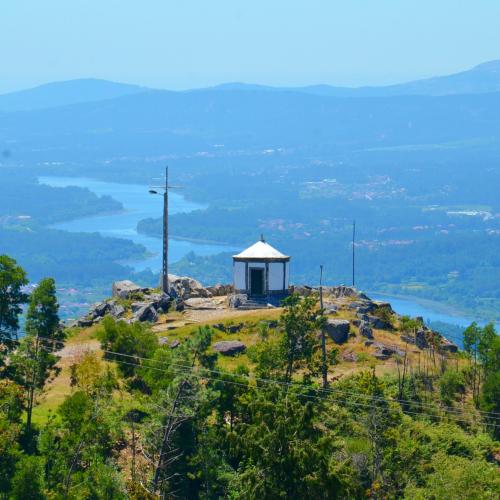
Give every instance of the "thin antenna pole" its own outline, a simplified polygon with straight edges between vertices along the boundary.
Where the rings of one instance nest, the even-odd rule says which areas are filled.
[[[354,219],[352,229],[352,286],[355,287],[355,246],[356,226],[356,222]]]
[[[165,173],[164,207],[163,220],[163,251],[162,274],[162,289],[164,293],[169,293],[168,266],[168,192],[169,188],[168,183],[168,166],[166,166]]]
[[[320,265],[320,284],[319,288],[320,294],[320,306],[322,310],[323,308],[323,289],[322,285],[323,269],[323,265]]]
[[[327,375],[327,360],[326,345],[325,330],[323,324],[321,327],[322,358],[322,370],[323,388],[326,389],[328,384]],[[325,313],[324,312],[323,305],[323,288],[322,284],[323,276],[323,265],[320,265],[320,284],[319,288],[320,294],[320,302],[321,314]]]

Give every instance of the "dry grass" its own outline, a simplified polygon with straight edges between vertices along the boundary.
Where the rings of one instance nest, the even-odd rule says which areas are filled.
[[[95,338],[95,332],[97,327],[93,327],[73,332],[73,334],[67,341],[63,350],[58,353],[60,359],[57,366],[60,370],[59,374],[46,385],[45,390],[37,399],[37,404],[33,411],[33,421],[38,424],[45,422],[71,392],[71,372],[70,367],[87,351],[99,351],[99,343]]]
[[[175,340],[183,341],[192,336],[200,326],[212,326],[219,323],[228,326],[243,323],[243,328],[238,332],[233,334],[213,328],[213,342],[225,340],[240,340],[249,348],[259,342],[258,326],[260,322],[280,319],[282,308],[242,311],[219,308],[210,310],[202,309],[189,309],[183,312],[171,312],[161,316],[152,329],[160,337],[167,337],[170,341]],[[95,337],[96,326],[76,331],[67,342],[58,365],[61,369],[59,375],[49,383],[45,392],[40,398],[34,412],[34,420],[39,423],[45,421],[71,392],[70,379],[70,366],[87,350],[99,350],[99,344]],[[376,347],[364,345],[367,339],[359,334],[358,328],[351,324],[351,334],[348,341],[342,345],[335,345],[328,337],[327,342],[327,351],[334,348],[338,350],[338,363],[329,368],[329,379],[344,378],[362,370],[374,368],[378,375],[396,374],[398,367],[394,357],[390,357],[386,360],[379,360],[374,357]],[[373,329],[373,333],[375,342],[397,347],[401,351],[407,350],[408,363],[415,369],[425,356],[416,346],[407,344],[400,339],[400,332]],[[221,370],[230,371],[243,364],[252,369],[252,365],[246,353],[233,357],[219,356],[219,365]],[[341,309],[335,317],[352,321],[356,318],[353,310]],[[348,361],[342,357],[350,354],[354,355],[358,361]],[[462,361],[456,356],[453,362],[462,365]]]

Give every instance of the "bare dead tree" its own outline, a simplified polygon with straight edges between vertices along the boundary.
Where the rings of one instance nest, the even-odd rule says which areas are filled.
[[[86,440],[86,436],[84,432],[82,432],[82,435],[76,448],[75,452],[72,457],[70,464],[64,483],[64,498],[68,498],[69,488],[70,490],[71,477],[74,469],[77,463],[82,449],[85,444]],[[88,422],[90,422],[97,418],[99,410],[99,401],[100,400],[96,399],[94,407],[93,412]]]
[[[171,409],[168,415],[167,422],[165,426],[160,451],[156,465],[152,483],[152,488],[153,492],[157,492],[162,472],[172,461],[166,459],[167,454],[170,447],[171,438],[180,423],[176,419],[176,412],[181,402],[184,391],[188,388],[189,384],[187,377],[186,376],[180,383],[173,401]],[[192,369],[194,367],[198,354],[197,350],[194,355],[191,367]]]

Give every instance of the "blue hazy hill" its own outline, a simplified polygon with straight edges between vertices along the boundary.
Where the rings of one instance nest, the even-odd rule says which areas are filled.
[[[412,145],[439,145],[466,141],[475,144],[497,142],[500,135],[500,92],[494,93],[431,97],[427,96],[404,96],[357,98],[333,98],[288,91],[207,91],[193,92],[150,91],[109,100],[76,104],[62,107],[24,112],[1,113],[0,141],[16,145],[17,155],[23,150],[42,150],[53,156],[52,148],[63,150],[77,146],[82,154],[84,150],[119,150],[126,154],[181,150],[201,151],[213,144],[222,143],[227,147],[244,148],[259,148],[280,147],[319,151],[370,148],[405,147]]]
[[[344,87],[322,84],[297,87],[276,87],[265,85],[235,82],[178,93],[183,94],[244,91],[261,92],[285,92],[302,93],[325,97],[391,97],[412,95],[431,96],[490,93],[500,91],[500,59],[478,65],[471,69],[450,75],[436,77],[387,86]],[[143,86],[119,83],[105,80],[88,78],[49,83],[32,88],[0,95],[0,112],[36,110],[111,99],[143,93],[152,90]]]
[[[216,90],[224,90],[271,91],[284,90],[297,91],[322,96],[345,97],[381,97],[411,95],[420,95],[435,96],[459,94],[469,94],[484,93],[500,91],[500,60],[495,60],[478,65],[468,70],[450,75],[440,76],[387,86],[367,86],[355,88],[335,86],[323,84],[298,87],[278,87],[234,82],[222,84],[212,88]]]
[[[105,80],[88,78],[49,83],[25,90],[18,91],[0,95],[0,111],[22,111],[56,107],[73,104],[111,99],[127,95],[135,94],[149,90],[149,89],[137,85],[118,83]]]

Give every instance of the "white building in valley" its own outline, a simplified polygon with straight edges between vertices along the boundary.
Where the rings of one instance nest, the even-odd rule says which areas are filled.
[[[284,296],[288,294],[289,280],[289,269],[290,257],[283,254],[270,245],[261,236],[261,240],[257,242],[242,252],[233,256],[233,280],[235,293],[241,293],[253,297]]]

